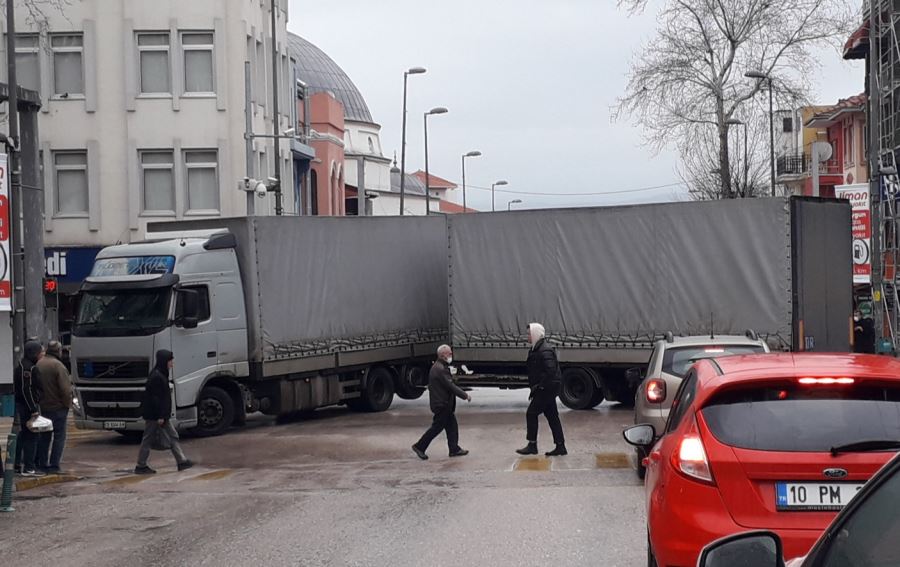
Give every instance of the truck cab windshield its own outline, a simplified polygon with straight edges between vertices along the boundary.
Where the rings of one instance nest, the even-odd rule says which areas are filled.
[[[152,334],[165,327],[168,321],[168,316],[171,288],[160,289],[133,290],[88,291],[83,294],[73,333],[77,336],[135,336]]]

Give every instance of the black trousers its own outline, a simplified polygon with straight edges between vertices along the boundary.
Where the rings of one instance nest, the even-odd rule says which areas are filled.
[[[442,431],[446,431],[447,442],[450,454],[459,450],[458,439],[459,439],[458,428],[458,423],[455,416],[455,408],[451,407],[437,409],[434,414],[432,424],[415,445],[424,452],[430,444]]]
[[[557,408],[556,395],[544,392],[536,391],[526,412],[527,441],[537,443],[538,427],[538,417],[542,414],[546,417],[553,436],[554,443],[559,445],[565,442],[563,431]]]

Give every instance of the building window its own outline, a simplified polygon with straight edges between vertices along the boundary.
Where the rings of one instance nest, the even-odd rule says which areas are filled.
[[[855,165],[854,144],[854,130],[855,126],[852,121],[845,121],[843,126],[844,140],[844,167],[849,167]]]
[[[257,92],[256,100],[259,105],[264,107],[267,106],[267,70],[264,46],[262,41],[256,41],[256,59],[254,67],[255,79],[254,85],[256,86]]]
[[[217,170],[217,152],[213,150],[189,150],[184,152],[187,205],[188,212],[200,212],[219,211],[219,194]]]
[[[53,65],[53,94],[57,96],[84,95],[83,38],[82,34],[56,34],[51,36],[52,61]]]
[[[793,117],[784,117],[783,120],[783,133],[789,133],[793,132]]]
[[[139,54],[140,84],[140,92],[144,94],[171,94],[170,73],[169,33],[162,33],[137,33],[137,42]]]
[[[54,172],[56,188],[56,214],[61,215],[83,215],[88,213],[89,208],[87,162],[87,153],[83,151],[54,151],[53,156]]]
[[[143,208],[145,212],[174,214],[175,208],[174,175],[173,151],[140,151],[140,159],[142,175]]]
[[[182,32],[181,37],[182,48],[184,55],[184,89],[186,93],[192,93],[211,94],[215,92],[213,48],[214,33],[210,32]]]
[[[40,74],[40,39],[38,35],[32,34],[16,35],[16,50],[17,80],[20,86],[24,88],[39,92],[41,84]]]

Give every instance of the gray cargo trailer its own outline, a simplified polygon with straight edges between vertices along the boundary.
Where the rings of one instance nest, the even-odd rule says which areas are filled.
[[[577,410],[592,407],[607,397],[626,402],[633,400],[633,386],[625,382],[625,369],[647,364],[653,343],[668,333],[688,335],[731,335],[753,330],[779,350],[847,351],[850,347],[852,300],[850,208],[847,202],[801,198],[775,198],[465,215],[449,216],[449,281],[450,327],[455,359],[476,373],[465,381],[484,384],[522,386],[526,351],[526,325],[538,321],[547,328],[549,339],[557,348],[563,371],[563,403]]]
[[[446,259],[447,233],[444,218],[294,218],[255,217],[158,224],[150,228],[151,241],[104,248],[82,290],[82,306],[72,335],[76,390],[86,411],[80,427],[128,431],[141,429],[139,399],[155,350],[163,348],[175,351],[174,395],[177,419],[182,428],[196,428],[200,434],[218,434],[256,409],[274,415],[343,403],[360,410],[381,411],[390,406],[395,394],[414,399],[423,393],[411,381],[420,381],[439,344],[447,340]]]

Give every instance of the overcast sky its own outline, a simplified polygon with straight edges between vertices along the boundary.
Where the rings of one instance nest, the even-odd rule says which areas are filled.
[[[477,148],[485,156],[467,160],[467,182],[485,188],[498,179],[508,179],[510,191],[549,193],[553,196],[520,195],[497,192],[497,208],[518,197],[525,207],[619,204],[687,198],[684,188],[676,185],[638,192],[633,190],[678,183],[675,154],[668,150],[654,156],[643,144],[641,127],[611,120],[611,108],[625,88],[628,61],[639,46],[654,35],[655,13],[632,17],[615,7],[615,0],[459,0],[436,2],[418,0],[344,0],[329,2],[291,0],[289,29],[319,46],[345,70],[363,94],[377,123],[381,124],[384,155],[400,154],[403,70],[413,66],[426,66],[428,74],[410,77],[407,171],[423,168],[422,114],[431,107],[447,106],[450,114],[429,118],[429,162],[431,172],[459,183],[461,154]],[[863,91],[864,71],[861,62],[843,62],[838,51],[821,52],[822,73],[812,80],[818,102],[828,104]],[[469,203],[481,209],[490,209],[490,191],[474,189],[468,192]],[[567,196],[563,193],[602,193],[606,195]]]

